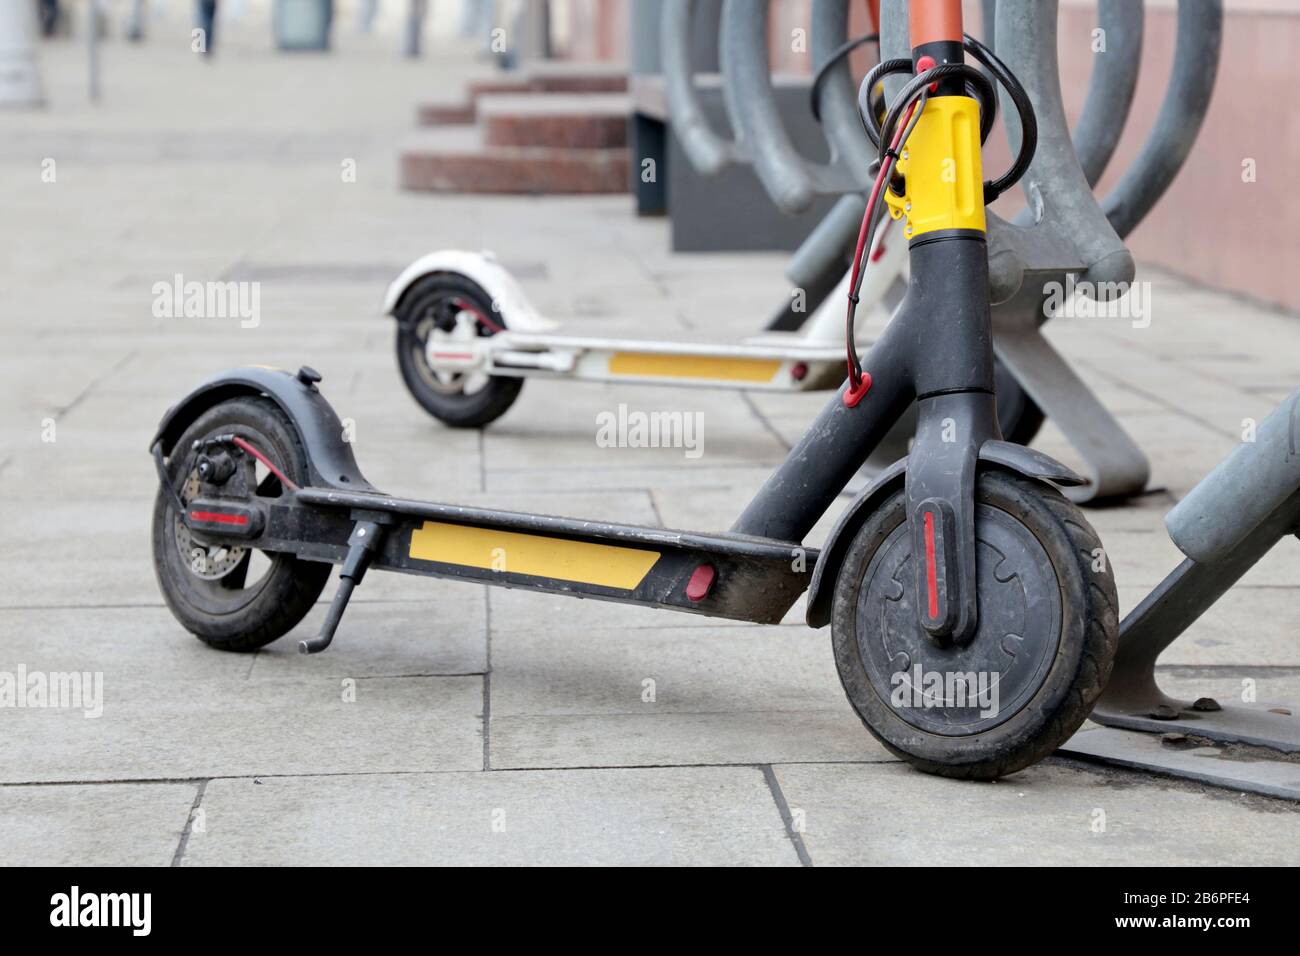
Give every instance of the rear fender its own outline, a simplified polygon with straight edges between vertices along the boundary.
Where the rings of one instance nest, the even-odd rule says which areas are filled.
[[[364,478],[354,457],[344,424],[310,378],[279,369],[263,366],[249,366],[234,369],[209,378],[166,412],[150,444],[150,448],[161,442],[163,455],[169,455],[185,430],[207,410],[226,400],[246,395],[267,397],[276,403],[296,429],[307,457],[310,486],[354,491],[376,491]]]

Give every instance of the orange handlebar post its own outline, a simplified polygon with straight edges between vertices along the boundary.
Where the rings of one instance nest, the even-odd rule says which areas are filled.
[[[961,43],[963,39],[962,10],[961,0],[909,0],[909,23],[910,45],[912,49],[930,43],[947,41]]]

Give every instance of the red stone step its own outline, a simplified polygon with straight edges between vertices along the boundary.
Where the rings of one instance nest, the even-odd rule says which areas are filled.
[[[630,154],[627,148],[590,148],[578,149],[540,146],[487,146],[476,128],[454,128],[422,133],[415,137],[400,151],[400,181],[403,188],[418,191],[503,194],[603,194],[628,192]]]
[[[477,103],[480,96],[498,94],[560,93],[625,93],[628,88],[626,69],[620,65],[557,61],[535,64],[527,73],[517,73],[471,81],[467,84],[465,97],[457,100],[434,100],[417,107],[417,121],[418,125],[439,125],[473,123],[477,117]]]
[[[436,126],[472,124],[475,120],[475,106],[468,102],[435,102],[431,101],[417,106],[417,124],[421,126]]]
[[[582,149],[618,148],[626,146],[630,101],[625,94],[548,94],[488,95],[478,99],[478,117],[488,146],[531,146]]]
[[[536,92],[526,79],[493,79],[472,81],[466,86],[466,96],[462,100],[446,101],[431,101],[417,107],[417,124],[422,125],[444,125],[473,123],[477,117],[477,106],[479,98],[484,95],[501,94],[524,94]]]

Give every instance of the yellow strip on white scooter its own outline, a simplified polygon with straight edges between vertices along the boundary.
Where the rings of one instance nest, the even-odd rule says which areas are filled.
[[[615,352],[609,359],[608,368],[610,375],[641,376],[663,378],[684,378],[729,381],[770,382],[777,374],[783,363],[777,359],[753,359],[749,358],[625,352]]]

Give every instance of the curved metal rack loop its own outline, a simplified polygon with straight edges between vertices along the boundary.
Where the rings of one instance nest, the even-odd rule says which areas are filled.
[[[868,189],[873,181],[868,168],[877,155],[863,131],[857,105],[857,90],[848,59],[844,58],[828,72],[821,90],[820,107],[822,127],[833,157],[854,173],[859,188]],[[814,0],[811,15],[811,46],[814,73],[826,63],[834,52],[848,41],[849,0]]]
[[[1114,153],[1131,108],[1141,60],[1144,26],[1144,0],[1098,0],[1098,25],[1105,47],[1104,51],[1098,52],[1082,111],[1076,125],[1073,138],[1080,165],[1089,184],[1096,186]]]
[[[794,146],[780,116],[773,89],[768,51],[769,4],[743,0],[724,0],[720,41],[725,100],[740,146],[750,158],[761,183],[779,209],[792,214],[806,210],[817,194],[840,194],[862,188],[845,163],[834,158],[828,163],[814,163],[801,156]]]
[[[1206,114],[1216,78],[1221,48],[1223,13],[1222,0],[1179,0],[1174,59],[1170,81],[1154,126],[1137,159],[1103,201],[1102,207],[1116,232],[1125,237],[1147,215],[1167,189],[1183,165],[1198,134]]]
[[[692,0],[665,0],[660,22],[661,34],[660,52],[666,98],[674,132],[693,167],[701,176],[715,176],[728,166],[747,161],[739,144],[720,136],[710,124],[700,104],[696,91],[691,56],[691,42],[694,20],[702,5]]]

